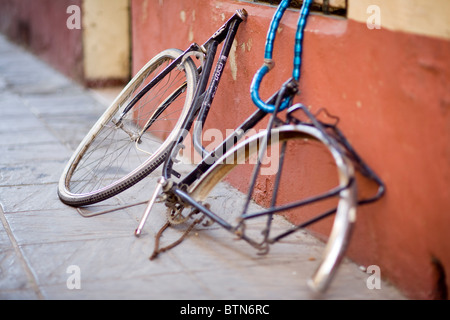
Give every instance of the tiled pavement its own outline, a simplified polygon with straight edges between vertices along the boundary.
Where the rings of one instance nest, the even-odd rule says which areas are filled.
[[[350,261],[344,262],[328,292],[320,296],[315,295],[306,287],[306,281],[316,268],[323,244],[305,233],[300,233],[273,247],[268,255],[260,256],[246,243],[233,240],[230,234],[216,227],[196,231],[179,246],[152,261],[148,259],[153,247],[154,235],[165,220],[162,206],[155,209],[141,237],[137,239],[133,234],[144,207],[133,207],[105,215],[84,219],[76,210],[61,203],[56,194],[57,182],[61,172],[73,149],[105,108],[105,104],[91,92],[72,82],[30,54],[10,43],[0,36],[0,295],[1,299],[239,299],[403,299],[402,295],[385,281],[380,290],[368,290],[366,283],[368,275]],[[153,190],[157,174],[117,197],[95,206],[90,210],[98,210],[124,203],[132,203],[148,199]],[[81,289],[70,289],[72,277],[79,270]],[[236,192],[225,186],[227,194]],[[77,266],[76,272],[72,273],[70,266]],[[287,223],[280,220],[279,225]]]

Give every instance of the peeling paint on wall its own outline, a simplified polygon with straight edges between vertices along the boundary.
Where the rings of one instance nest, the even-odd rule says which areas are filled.
[[[236,54],[238,43],[236,39],[234,39],[230,52],[229,58],[231,71],[232,77],[235,82],[237,79],[237,71],[238,71],[237,67],[237,63]]]

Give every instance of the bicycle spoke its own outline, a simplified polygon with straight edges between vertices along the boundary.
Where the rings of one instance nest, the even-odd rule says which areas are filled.
[[[78,161],[73,163],[68,172],[64,188],[59,188],[59,194],[63,201],[69,198],[82,197],[94,193],[104,193],[104,197],[109,197],[111,193],[105,194],[108,188],[115,188],[116,182],[120,182],[120,186],[126,188],[128,184],[127,178],[136,173],[136,179],[145,175],[137,176],[137,173],[156,161],[162,162],[163,157],[157,156],[171,145],[165,141],[166,138],[177,133],[176,127],[180,127],[182,122],[179,118],[187,115],[187,107],[193,96],[197,79],[196,68],[192,61],[186,62],[183,69],[174,68],[155,83],[152,78],[164,71],[176,58],[177,50],[172,49],[160,54],[161,58],[154,58],[155,63],[149,62],[145,71],[139,73],[128,87],[122,91],[122,95],[105,113],[101,119],[102,123],[93,128],[97,131],[86,142]],[[153,81],[153,87],[139,95],[139,99],[134,97]],[[130,180],[129,184],[134,184],[136,180]],[[68,192],[67,196],[63,196],[66,188]],[[129,104],[134,99],[134,105]],[[149,129],[144,133],[143,128]]]

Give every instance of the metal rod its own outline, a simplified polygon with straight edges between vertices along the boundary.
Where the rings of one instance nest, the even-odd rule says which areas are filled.
[[[266,210],[253,213],[245,214],[240,217],[243,219],[250,219],[258,217],[269,214],[271,214],[287,210],[306,205],[329,198],[336,196],[343,190],[348,188],[351,183],[349,185],[342,187],[338,187],[331,190],[318,196],[314,196],[306,199],[294,202],[274,208],[271,208]]]
[[[142,218],[137,229],[135,231],[135,236],[139,237],[153,206],[156,201],[157,197],[161,191],[166,181],[162,176],[158,181],[157,187],[156,188],[151,199],[150,200]]]
[[[258,155],[257,162],[254,168],[249,188],[248,190],[246,202],[243,209],[241,213],[243,216],[247,212],[248,208],[253,192],[256,182],[257,177],[259,173],[263,157],[266,151],[272,128],[279,108],[281,104],[281,102],[285,95],[286,91],[286,87],[284,84],[278,93],[275,105],[275,109],[269,121],[267,128],[267,135],[264,136],[263,141],[260,146],[260,151]]]
[[[185,54],[189,52],[199,50],[199,46],[196,44],[191,44],[191,46],[177,58],[174,60],[163,70],[144,87],[130,102],[125,108],[120,117],[119,120],[121,120],[133,107],[152,87],[162,79],[173,69],[181,62]]]
[[[234,229],[231,224],[230,224],[226,221],[214,213],[205,206],[199,203],[190,196],[189,194],[182,190],[178,188],[173,188],[172,190],[175,195],[179,197],[183,201],[190,205],[190,206],[194,207],[207,216],[213,220],[227,230],[230,231]]]
[[[285,157],[285,153],[287,145],[287,141],[283,141],[282,148],[280,153],[280,157],[278,169],[272,194],[272,197],[270,206],[271,208],[275,207],[277,199],[278,191],[281,179],[281,175],[283,168],[284,161]],[[264,241],[266,242],[270,234],[270,230],[273,218],[273,212],[272,212],[268,214],[266,225],[266,229],[263,231],[264,235]]]
[[[203,99],[202,105],[197,118],[198,119],[194,126],[194,138],[193,140],[195,149],[202,155],[208,155],[209,153],[202,144],[201,138],[202,130],[211,106],[213,100],[222,76],[229,54],[239,26],[240,21],[235,20],[231,22],[228,30],[227,35],[214,71],[213,76],[210,83],[207,91]]]
[[[274,243],[291,234],[295,232],[300,229],[303,229],[310,225],[319,221],[335,213],[337,209],[338,208],[333,208],[313,218],[302,223],[283,233],[272,239],[270,239],[269,243]]]
[[[136,203],[121,206],[105,210],[93,212],[91,213],[84,213],[82,208],[77,208],[78,213],[82,216],[86,218],[88,218],[105,214],[129,208],[135,206],[142,205],[146,203],[148,203],[148,201],[144,201]]]

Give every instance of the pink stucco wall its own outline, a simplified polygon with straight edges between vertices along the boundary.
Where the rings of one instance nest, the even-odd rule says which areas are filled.
[[[403,290],[410,298],[442,298],[442,289],[450,284],[450,241],[447,230],[450,224],[450,41],[386,30],[369,30],[364,24],[349,20],[313,15],[306,26],[303,72],[300,85],[302,93],[297,99],[315,110],[323,106],[341,118],[340,126],[357,150],[384,180],[387,186],[386,196],[376,204],[359,209],[356,228],[348,256],[362,265],[379,264],[383,276]],[[248,21],[240,27],[237,37],[236,64],[236,79],[233,79],[229,63],[214,103],[214,112],[208,119],[207,126],[221,129],[232,128],[255,110],[250,98],[249,90],[252,77],[262,63],[265,35],[274,11],[271,7],[230,0],[204,1],[200,0],[184,1],[132,0],[133,68],[135,72],[150,58],[163,49],[174,47],[184,49],[190,44],[190,37],[202,44],[236,9],[244,7],[249,13]],[[261,94],[264,98],[272,93],[288,78],[291,68],[293,40],[298,14],[291,10],[282,21],[282,32],[278,34],[275,53],[276,68],[265,80]],[[243,172],[229,179],[238,189],[247,179]],[[292,215],[288,218],[295,223],[300,217]]]
[[[57,69],[69,76],[78,80],[82,80],[83,76],[83,70],[82,29],[77,29],[69,30],[67,27],[67,20],[71,14],[67,14],[67,8],[71,5],[77,5],[81,8],[81,0],[42,0],[38,1],[32,0],[0,0],[0,31],[8,36],[11,40],[24,46]]]

